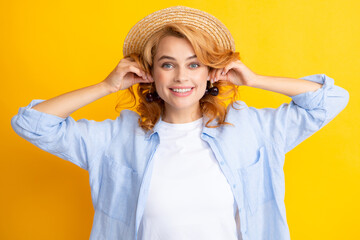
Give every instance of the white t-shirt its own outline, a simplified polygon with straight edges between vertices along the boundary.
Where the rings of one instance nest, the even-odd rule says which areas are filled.
[[[154,165],[145,210],[140,224],[139,235],[139,240],[217,240],[221,239],[232,240],[241,240],[240,221],[237,207],[230,186],[222,172],[214,155],[207,142],[200,138],[203,118],[188,123],[175,124],[159,121],[161,125],[159,129],[160,143],[153,157]]]

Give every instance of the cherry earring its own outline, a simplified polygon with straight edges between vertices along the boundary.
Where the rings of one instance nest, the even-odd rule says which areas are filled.
[[[207,90],[206,88],[205,94],[209,94],[213,96],[217,96],[219,92],[219,89],[215,86],[214,88],[212,85],[211,81],[207,81]]]
[[[152,93],[150,92],[152,88],[153,85],[152,84],[150,85],[151,87],[149,91],[146,95],[145,97],[147,102],[151,103],[152,102],[160,99],[160,98],[156,91],[155,91]]]

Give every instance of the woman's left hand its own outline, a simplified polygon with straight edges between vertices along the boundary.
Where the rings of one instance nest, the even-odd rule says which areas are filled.
[[[244,85],[245,86],[251,86],[252,84],[255,80],[257,76],[257,74],[252,71],[245,65],[239,60],[236,60],[231,62],[223,68],[217,69],[212,69],[209,73],[210,80],[212,83],[216,82],[220,80],[224,80],[229,81],[238,86]],[[220,73],[224,73],[223,75]]]

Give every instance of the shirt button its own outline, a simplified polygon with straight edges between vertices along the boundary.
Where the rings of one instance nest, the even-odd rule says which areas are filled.
[[[233,188],[236,188],[236,184],[233,184]]]

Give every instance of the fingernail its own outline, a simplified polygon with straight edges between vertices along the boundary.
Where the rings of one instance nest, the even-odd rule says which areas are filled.
[[[209,77],[208,75],[207,80],[210,80],[210,76]]]

